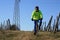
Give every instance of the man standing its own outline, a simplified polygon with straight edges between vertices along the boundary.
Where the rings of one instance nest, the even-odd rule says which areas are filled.
[[[40,11],[38,6],[36,6],[34,11],[32,13],[31,20],[34,21],[34,35],[36,35],[36,25],[39,23],[37,22],[41,22],[39,24],[39,29],[40,31],[40,27],[42,23],[43,16],[41,11]]]

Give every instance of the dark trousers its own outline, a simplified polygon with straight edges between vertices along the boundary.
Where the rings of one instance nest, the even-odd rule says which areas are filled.
[[[40,29],[40,28],[42,24],[42,20],[39,20],[39,31]]]
[[[38,20],[34,20],[34,31],[36,34],[36,27],[39,21]]]
[[[36,34],[36,27],[39,22],[39,26],[38,27],[40,31],[40,27],[42,23],[42,20],[34,20],[34,31]]]

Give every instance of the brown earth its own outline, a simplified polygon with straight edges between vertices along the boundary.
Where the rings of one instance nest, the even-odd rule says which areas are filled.
[[[6,31],[0,31],[0,40],[60,40],[60,32],[58,32],[55,34],[52,32],[39,32],[36,36],[32,34],[34,33],[30,31],[13,31],[7,30],[9,31],[4,30]]]

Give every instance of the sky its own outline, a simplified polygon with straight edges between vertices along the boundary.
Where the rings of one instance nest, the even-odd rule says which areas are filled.
[[[56,17],[59,13],[60,12],[60,0],[21,0],[19,4],[20,4],[19,6],[20,6],[20,28],[21,30],[30,31],[34,29],[34,22],[33,21],[31,21],[31,15],[33,10],[34,10],[35,6],[39,6],[39,8],[42,12],[43,13],[43,22],[45,22],[46,21],[46,25],[48,22],[51,16],[53,16],[53,20],[52,20],[52,23],[54,21],[54,19],[56,19]],[[6,21],[9,18],[11,22],[11,24],[13,24],[14,3],[15,3],[15,0],[0,0],[0,24],[1,22],[4,23],[4,21]],[[52,24],[53,24],[53,23]]]

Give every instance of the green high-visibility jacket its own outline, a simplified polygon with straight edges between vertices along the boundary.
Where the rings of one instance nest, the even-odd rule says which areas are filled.
[[[32,13],[31,19],[35,20],[39,20],[39,19],[43,18],[42,12],[39,10],[37,13],[35,9]]]

